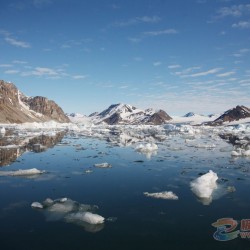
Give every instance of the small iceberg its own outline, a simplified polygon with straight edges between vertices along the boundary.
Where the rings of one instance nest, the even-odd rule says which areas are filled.
[[[209,172],[199,177],[190,183],[191,189],[194,194],[200,199],[204,206],[205,205],[209,205],[212,201],[212,195],[214,190],[217,189],[217,185],[216,181],[218,180],[218,177],[216,173],[215,173],[211,170],[209,170]]]
[[[45,173],[45,171],[42,171],[35,168],[31,169],[27,169],[23,170],[22,169],[13,171],[0,171],[0,176],[26,176],[37,175]]]
[[[144,192],[143,194],[146,196],[159,199],[175,200],[178,200],[179,199],[178,196],[171,191],[164,191],[162,192],[152,193]]]
[[[112,165],[106,162],[104,163],[94,164],[95,167],[100,168],[111,168],[112,166]]]

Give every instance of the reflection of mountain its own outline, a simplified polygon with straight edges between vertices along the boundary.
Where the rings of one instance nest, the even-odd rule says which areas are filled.
[[[41,152],[53,147],[54,146],[62,140],[66,132],[62,131],[64,132],[59,132],[53,135],[41,135],[36,137],[28,138],[22,137],[24,138],[17,137],[13,135],[7,136],[9,137],[4,137],[0,138],[0,166],[4,166],[9,165],[13,162],[26,151]]]

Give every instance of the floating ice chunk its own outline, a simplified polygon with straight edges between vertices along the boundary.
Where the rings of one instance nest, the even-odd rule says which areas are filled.
[[[33,202],[31,205],[32,209],[33,208],[43,209],[43,205],[41,203],[37,202]]]
[[[73,201],[69,199],[66,200],[62,199],[64,201],[61,201],[61,198],[59,202],[55,202],[55,200],[52,205],[47,208],[47,210],[51,212],[62,213],[68,213],[74,211],[76,208],[77,210],[76,202]]]
[[[0,176],[23,176],[36,175],[45,173],[45,171],[42,171],[35,168],[31,169],[20,170],[12,171],[0,171]]]
[[[53,204],[54,201],[52,199],[48,198],[42,203],[46,206],[50,206],[49,205]]]
[[[250,150],[247,150],[243,151],[242,155],[245,156],[250,156]]]
[[[248,149],[246,150],[241,148],[237,148],[237,149],[232,151],[231,154],[231,156],[236,157],[244,156],[245,157],[249,157],[250,155],[250,150]]]
[[[216,147],[216,145],[214,144],[200,144],[196,145],[193,147],[197,148],[212,149]]]
[[[209,172],[199,177],[190,183],[191,189],[194,194],[198,197],[200,198],[204,205],[208,205],[212,200],[212,195],[213,191],[217,188],[217,184],[216,182],[218,178],[217,174],[215,173],[211,170],[209,170]]]
[[[110,168],[113,166],[111,164],[104,162],[106,163],[94,164],[95,167],[100,168]]]
[[[139,152],[146,153],[150,153],[158,150],[158,146],[156,144],[152,143],[148,143],[145,145],[141,144],[136,147],[135,150]]]
[[[162,191],[164,192],[152,193],[144,192],[143,194],[146,196],[154,198],[163,199],[174,200],[178,200],[178,196],[171,191]]]
[[[105,218],[97,214],[94,214],[90,212],[78,212],[74,213],[70,213],[69,215],[67,215],[65,219],[68,221],[75,221],[77,220],[85,222],[91,224],[100,224],[104,223]]]
[[[67,198],[62,198],[61,197],[60,202],[62,202],[62,203],[67,201],[69,199]]]
[[[94,171],[87,169],[89,170],[85,170],[85,173],[88,174],[92,173]]]
[[[5,127],[2,127],[0,130],[1,135],[2,134],[5,134],[6,132]]]
[[[235,151],[235,150],[231,152],[231,156],[237,157],[241,156],[241,151],[237,151],[239,150]]]

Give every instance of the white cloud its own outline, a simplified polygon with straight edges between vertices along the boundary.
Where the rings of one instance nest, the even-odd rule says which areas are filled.
[[[132,37],[127,39],[129,40],[129,41],[134,43],[138,43],[143,39],[139,38],[133,37],[135,38]]]
[[[165,35],[172,34],[176,34],[179,32],[175,29],[166,29],[164,30],[152,31],[144,32],[143,34],[146,36],[154,36]]]
[[[128,85],[126,85],[118,87],[121,89],[125,89],[129,87]]]
[[[140,57],[135,57],[134,60],[140,62],[138,61],[142,61],[144,59]]]
[[[218,77],[227,77],[232,75],[236,73],[233,71],[229,71],[231,72],[227,72],[215,75]]]
[[[217,18],[232,17],[239,17],[245,14],[250,12],[250,4],[241,4],[239,5],[234,5],[230,7],[225,7],[221,8],[217,11],[218,15]]]
[[[17,40],[13,38],[7,37],[5,37],[5,41],[10,44],[17,47],[26,48],[30,48],[31,46],[29,43],[22,41]]]
[[[193,66],[195,67],[190,67],[181,71],[175,72],[174,71],[174,75],[181,76],[185,76],[185,75],[197,70],[201,68],[200,66]]]
[[[13,61],[12,62],[12,63],[17,64],[27,64],[27,62],[25,61],[15,60]]]
[[[53,69],[49,68],[41,67],[37,67],[33,70],[28,72],[23,72],[22,71],[21,76],[40,76],[38,77],[47,76],[59,76],[59,73]]]
[[[8,74],[15,74],[19,73],[19,70],[7,70],[3,73]]]
[[[84,79],[88,76],[84,75],[75,75],[71,77],[76,80]]]
[[[178,64],[174,64],[176,65],[169,65],[168,67],[169,69],[173,69],[180,68],[182,66]]]
[[[221,70],[223,69],[221,68],[215,68],[213,69],[201,72],[195,73],[190,75],[186,75],[186,76],[193,77],[208,76],[206,75],[214,74],[220,71]]]
[[[235,23],[231,26],[234,28],[246,29],[250,28],[250,21],[241,21],[237,23]]]
[[[161,65],[162,63],[159,61],[155,62],[154,61],[153,66],[155,66],[156,67]]]
[[[137,17],[129,19],[129,20],[118,22],[113,23],[112,26],[117,27],[124,27],[133,25],[141,23],[157,23],[162,20],[161,19],[161,18],[157,16],[144,16],[140,17]]]
[[[0,64],[0,68],[4,68],[11,67],[13,66],[10,64]]]

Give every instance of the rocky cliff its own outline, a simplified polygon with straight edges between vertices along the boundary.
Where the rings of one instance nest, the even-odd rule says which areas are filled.
[[[36,122],[43,122],[47,121],[52,120],[59,122],[70,122],[69,118],[65,115],[63,111],[55,102],[44,97],[37,96],[35,97],[28,97],[19,91],[13,83],[8,83],[0,79],[0,123],[13,123]]]
[[[207,123],[207,125],[212,125],[212,126],[224,124],[222,123],[226,122],[230,122],[237,121],[242,119],[249,118],[250,116],[250,109],[244,106],[236,106],[235,108],[228,110],[222,114],[222,115],[212,122]]]

